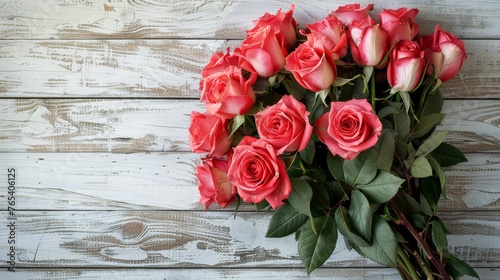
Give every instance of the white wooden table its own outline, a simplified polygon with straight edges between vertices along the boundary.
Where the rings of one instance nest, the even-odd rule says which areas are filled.
[[[215,51],[238,45],[252,21],[264,13],[289,8],[287,1],[213,0],[0,0],[0,224],[0,279],[233,279],[302,279],[308,277],[301,265],[293,238],[269,239],[264,237],[271,214],[254,212],[251,206],[243,207],[235,219],[232,207],[205,212],[198,202],[198,191],[194,171],[200,157],[189,152],[187,133],[190,111],[204,109],[198,101],[199,71]],[[423,33],[431,33],[436,23],[465,41],[468,58],[458,77],[444,86],[446,118],[438,129],[451,131],[446,140],[466,153],[470,162],[448,169],[448,199],[443,201],[440,214],[453,234],[449,236],[449,250],[475,267],[483,279],[500,279],[500,19],[500,2],[493,0],[470,1],[456,0],[424,1],[366,1],[361,4],[375,3],[376,13],[383,8],[416,7],[421,10],[417,20]],[[348,251],[340,240],[334,254],[323,267],[309,275],[313,279],[398,279],[397,272],[379,266]],[[295,18],[302,27],[323,17],[347,1],[296,0]],[[15,206],[11,214],[8,210],[7,172],[12,167],[16,170]],[[16,273],[9,272],[14,266],[8,262],[13,251]]]

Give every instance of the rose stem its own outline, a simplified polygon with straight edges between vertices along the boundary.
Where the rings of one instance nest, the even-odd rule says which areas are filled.
[[[398,247],[398,254],[406,266],[408,272],[411,276],[411,279],[417,280],[420,279],[417,274],[413,265],[404,251],[399,245]]]
[[[411,224],[403,213],[399,208],[396,202],[390,199],[390,203],[396,213],[405,226],[409,231],[423,250],[427,257],[434,265],[438,271],[442,279],[449,280],[451,279],[445,270],[443,265],[435,258],[427,244],[422,238]]]

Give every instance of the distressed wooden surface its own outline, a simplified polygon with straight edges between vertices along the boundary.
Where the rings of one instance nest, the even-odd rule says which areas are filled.
[[[103,98],[116,97],[153,98],[198,98],[199,71],[204,66],[215,51],[224,51],[228,46],[233,49],[241,40],[99,40],[77,41],[52,40],[30,41],[6,40],[0,42],[0,95],[12,97],[31,97],[35,95],[39,97],[99,97]],[[500,42],[495,40],[466,40],[465,45],[469,56],[457,77],[442,86],[444,97],[450,98],[485,99],[498,99],[500,88]]]
[[[11,39],[50,39],[149,38],[242,38],[251,21],[266,12],[272,13],[280,8],[288,9],[290,1],[277,0],[265,1],[265,5],[259,5],[253,0],[235,0],[231,1],[203,0],[179,1],[174,0],[158,1],[134,0],[127,1],[121,0],[43,0],[38,1],[24,0],[5,0],[0,4],[0,37]],[[476,38],[500,38],[500,23],[497,17],[500,4],[494,0],[465,1],[457,0],[437,1],[439,0],[427,1],[419,5],[415,1],[407,0],[399,1],[364,0],[356,2],[365,5],[370,2],[375,4],[374,15],[384,8],[419,7],[418,21],[423,33],[431,33],[437,23],[461,37]],[[293,2],[297,6],[294,15],[299,24],[304,25],[324,17],[338,6],[353,2],[345,1],[298,0]]]
[[[257,275],[254,270],[246,268],[226,268],[222,269],[216,268],[191,269],[187,268],[177,269],[173,268],[157,269],[137,269],[133,268],[129,269],[119,269],[107,270],[99,269],[67,269],[63,270],[47,269],[23,269],[14,274],[9,274],[0,270],[0,277],[7,277],[11,280],[40,279],[77,280],[103,279],[114,280],[148,280],[155,279],[159,280],[170,279],[205,279],[209,280],[226,279],[252,280],[267,279],[279,280],[286,279],[336,280],[347,280],[368,279],[377,280],[398,279],[398,274],[395,270],[383,268],[372,268],[364,270],[357,268],[320,268],[314,271],[309,277],[305,277],[302,270],[297,268],[284,268],[261,269]],[[482,279],[494,279],[499,272],[496,268],[477,268],[476,271]],[[465,277],[464,280],[472,279]]]
[[[0,99],[0,152],[103,152],[144,152],[189,151],[188,139],[189,115],[192,110],[205,111],[204,105],[197,100],[131,99]],[[465,152],[500,152],[500,100],[446,100],[442,111],[448,115],[437,130],[449,130],[447,142],[456,146]]]
[[[8,234],[7,211],[0,211],[0,279],[357,279],[399,279],[398,274],[348,251],[341,239],[334,254],[324,266],[308,276],[300,263],[294,238],[268,239],[264,237],[270,213],[255,212],[253,206],[243,205],[235,219],[233,206],[223,209],[215,207],[207,213],[198,203],[197,183],[194,174],[195,166],[200,163],[199,156],[189,152],[187,130],[191,110],[204,111],[204,106],[198,102],[200,70],[214,52],[237,46],[254,20],[265,12],[274,13],[278,8],[289,9],[289,1],[214,0],[158,1],[136,0],[4,0],[0,2],[0,208],[7,209],[6,169],[14,167],[18,172],[18,187],[16,191],[16,273],[7,272]],[[469,161],[447,169],[447,199],[441,202],[440,215],[453,234],[449,236],[449,250],[474,266],[482,279],[498,280],[500,265],[500,24],[498,17],[500,2],[493,0],[368,1],[362,0],[360,4],[375,3],[374,16],[383,8],[415,7],[420,10],[417,20],[423,34],[431,33],[437,23],[464,40],[468,57],[458,76],[443,86],[445,120],[437,129],[450,131],[446,141],[464,150]],[[324,17],[333,9],[350,1],[297,0],[294,16],[301,27]]]
[[[169,152],[163,153],[112,154],[106,153],[4,153],[0,165],[0,176],[6,176],[6,170],[13,167],[17,169],[19,183],[22,187],[17,192],[17,204],[21,209],[35,211],[39,209],[54,211],[61,209],[86,210],[203,210],[203,206],[198,204],[199,195],[194,170],[196,166],[201,163],[200,156],[192,153]],[[500,179],[500,154],[471,153],[466,155],[469,161],[446,169],[448,187],[446,199],[442,200],[440,210],[448,211],[487,210],[500,210],[500,190],[497,183]],[[238,211],[248,211],[255,210],[255,206],[243,205]],[[226,211],[235,211],[235,206],[229,206]]]
[[[139,266],[150,267],[255,267],[302,267],[297,251],[296,242],[293,235],[277,239],[265,237],[270,217],[269,213],[261,212],[241,212],[235,217],[232,212],[200,211],[17,211],[16,227],[18,232],[16,236],[17,267],[135,267]],[[498,257],[500,250],[500,218],[495,212],[475,211],[466,212],[445,212],[439,213],[445,224],[453,233],[448,236],[449,251],[458,257],[477,267],[497,267],[499,262]],[[325,262],[324,267],[371,267],[379,265],[346,248],[340,236],[336,249],[330,258]],[[4,227],[0,229],[3,236],[7,236],[8,228]],[[4,256],[9,252],[3,248],[0,252]],[[8,215],[4,212],[3,219]]]

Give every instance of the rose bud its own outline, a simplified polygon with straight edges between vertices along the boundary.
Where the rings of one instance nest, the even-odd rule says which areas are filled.
[[[273,15],[266,13],[261,17],[257,20],[254,21],[255,27],[250,30],[247,30],[246,33],[248,37],[252,37],[253,35],[270,25],[282,47],[289,49],[295,46],[297,37],[297,25],[295,20],[293,17],[293,12],[296,7],[292,4],[290,7],[290,10],[285,13],[279,9],[275,15]]]
[[[269,77],[277,73],[282,70],[285,64],[285,58],[287,54],[286,48],[282,47],[271,26],[267,26],[266,28],[259,30],[250,37],[248,37],[243,41],[241,46],[235,49],[234,54],[239,56],[239,66],[248,71],[257,73],[258,76],[263,77]]]
[[[384,9],[379,15],[382,28],[388,32],[388,39],[389,47],[391,47],[398,42],[403,40],[406,41],[411,41],[415,38],[419,31],[419,26],[414,22],[415,18],[418,13],[418,9],[413,9],[401,8],[397,10],[388,9]]]
[[[233,202],[236,196],[236,187],[229,182],[227,173],[228,169],[228,161],[220,158],[211,158],[209,159],[204,159],[202,165],[196,167],[196,176],[198,179],[198,187],[200,194],[200,203],[205,204],[206,210],[214,202],[224,207]]]
[[[255,81],[255,75],[251,75],[248,80],[244,78],[241,69],[234,66],[228,66],[224,72],[215,73],[202,80],[203,85],[202,88],[201,101],[206,103],[206,108],[208,113],[222,118],[229,119],[247,112],[250,107],[254,104],[255,98],[255,94],[251,86]]]
[[[321,142],[325,144],[333,155],[338,155],[346,160],[350,160],[354,158],[360,153],[374,146],[377,142],[382,130],[382,125],[378,117],[374,112],[370,104],[364,99],[353,99],[346,102],[337,101],[331,103],[331,110],[318,118],[315,123],[315,130]]]
[[[273,146],[262,139],[246,136],[233,150],[233,154],[230,160],[230,164],[228,174],[229,181],[236,186],[239,196],[246,202],[251,202],[256,204],[262,202],[264,199],[275,209],[284,204],[283,200],[287,198],[292,190],[292,186],[286,170],[284,161],[277,155]]]
[[[376,66],[382,61],[388,50],[387,41],[387,32],[378,24],[376,24],[372,18],[368,17],[361,22],[353,21],[349,29],[349,42],[353,59],[359,66]]]
[[[341,6],[336,10],[329,14],[337,17],[345,26],[350,26],[353,21],[362,21],[368,17],[368,12],[374,9],[374,4],[370,4],[363,8],[360,8],[360,4],[350,4]]]
[[[309,45],[314,45],[314,41],[320,40],[325,47],[332,53],[334,60],[342,59],[347,53],[348,49],[348,45],[347,34],[342,23],[334,16],[329,16],[311,25],[306,25],[308,32],[301,30],[301,34],[307,36],[307,40]]]
[[[296,50],[286,57],[286,62],[285,69],[291,72],[299,84],[303,87],[314,92],[318,92],[331,86],[333,83],[337,75],[337,69],[332,55],[328,49],[327,50],[320,40],[316,40],[312,44],[307,42],[300,45]]]
[[[255,115],[255,121],[259,137],[272,145],[277,150],[276,153],[281,154],[285,152],[293,152],[305,149],[311,137],[313,129],[308,120],[309,112],[307,112],[304,104],[298,101],[292,95],[284,95],[278,103],[265,109]]]
[[[437,24],[434,34],[422,37],[420,42],[421,48],[425,50],[425,55],[429,63],[427,70],[427,75],[432,75],[444,82],[453,78],[458,72],[462,66],[464,61],[467,56],[463,41],[456,38],[453,34],[445,32]]]
[[[423,51],[421,51],[419,45],[413,41],[400,41],[391,52],[390,58],[387,70],[387,77],[390,86],[399,91],[408,92],[414,90],[419,84],[425,71],[426,62]]]
[[[191,114],[191,123],[189,129],[189,143],[191,150],[195,153],[207,153],[211,156],[215,156],[220,157],[225,155],[231,147],[232,141],[232,137],[229,137],[228,126],[229,121],[210,114],[193,111]]]

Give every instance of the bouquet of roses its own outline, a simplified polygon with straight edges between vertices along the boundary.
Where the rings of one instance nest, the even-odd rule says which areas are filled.
[[[436,214],[440,197],[445,195],[444,168],[467,160],[458,149],[444,142],[447,131],[434,132],[435,128],[445,117],[441,110],[444,102],[439,90],[441,83],[453,78],[461,67],[466,56],[463,42],[436,26],[434,34],[421,37],[415,19],[418,9],[382,10],[378,23],[368,15],[374,5],[362,8],[358,3],[340,7],[325,18],[300,30],[293,16],[294,5],[287,12],[267,13],[258,19],[239,47],[214,54],[201,73],[201,101],[206,104],[206,113],[192,111],[189,131],[191,151],[206,154],[196,170],[202,202],[207,208],[214,202],[224,207],[236,201],[254,203],[259,210],[271,207],[274,211],[267,232],[267,237],[282,237],[295,233],[300,258],[309,273],[324,263],[335,249],[338,233],[342,234],[348,248],[383,265],[397,268],[403,279],[456,279],[464,275],[478,277],[473,269],[447,251],[446,227]]]

